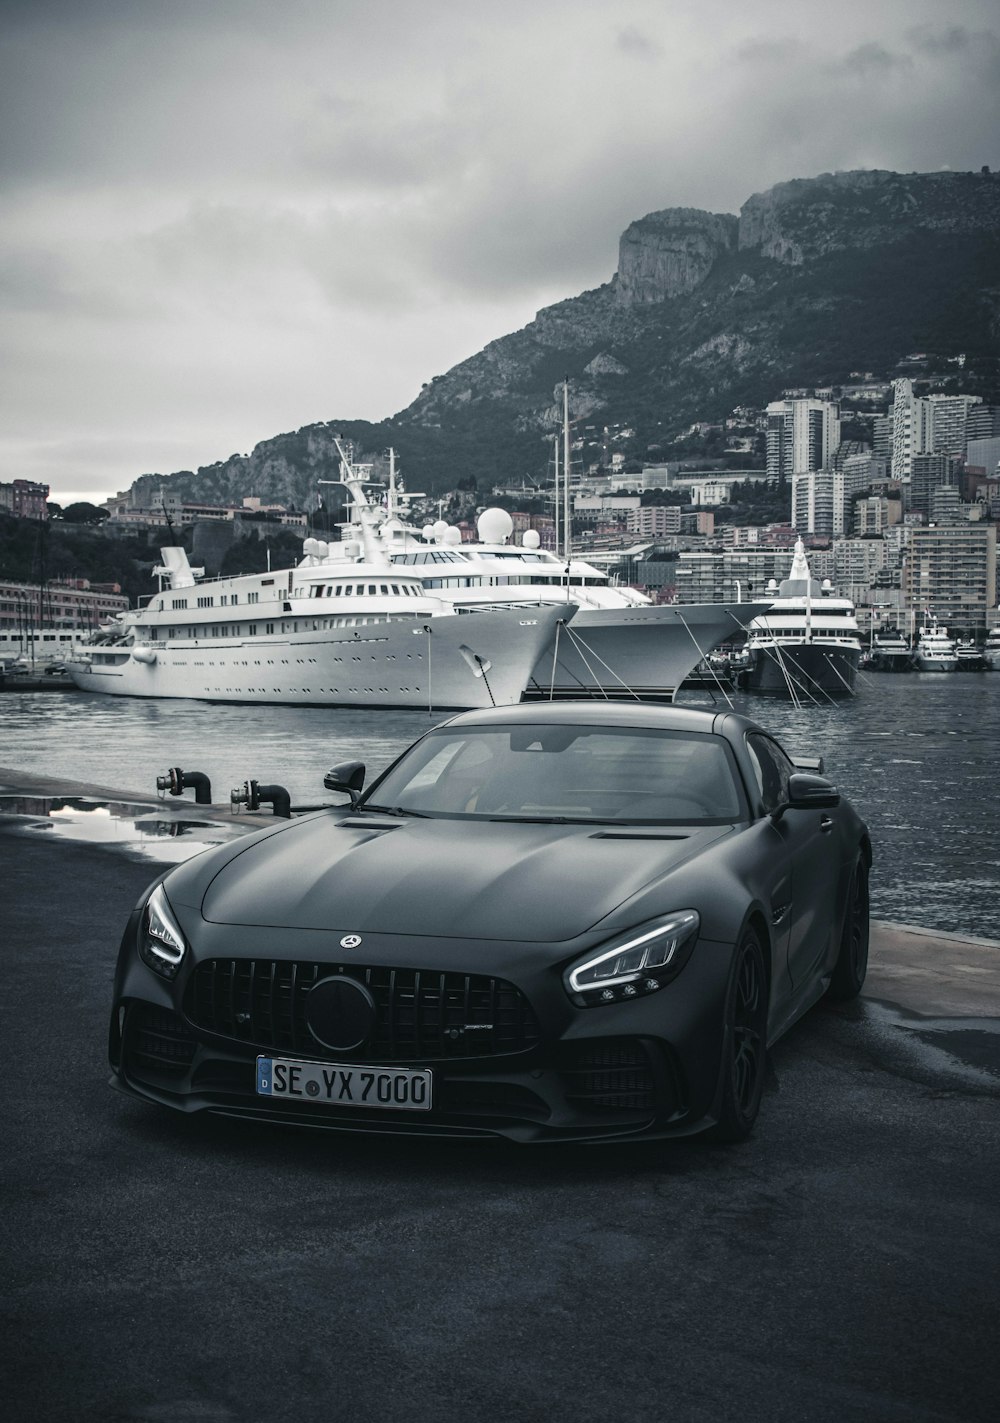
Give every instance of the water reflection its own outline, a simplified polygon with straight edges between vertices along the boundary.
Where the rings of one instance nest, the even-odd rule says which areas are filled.
[[[105,801],[80,797],[64,797],[0,795],[0,822],[27,834],[47,833],[62,839],[85,843],[117,846],[158,861],[179,862],[213,845],[224,843],[235,835],[245,833],[245,827],[207,821],[166,816],[144,805],[128,802]]]

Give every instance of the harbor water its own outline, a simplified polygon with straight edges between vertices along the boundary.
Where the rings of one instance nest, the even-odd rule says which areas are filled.
[[[869,823],[873,839],[872,912],[878,918],[1000,940],[1000,673],[918,674],[900,675],[860,674],[858,697],[820,706],[796,707],[781,699],[731,693],[735,708],[759,720],[793,753],[824,756],[827,775],[848,795]],[[42,692],[0,696],[0,766],[155,795],[156,776],[175,766],[209,775],[215,803],[227,803],[230,789],[249,779],[286,786],[295,806],[329,803],[322,776],[335,762],[357,758],[367,763],[369,780],[444,713],[233,705],[107,697],[99,694],[59,695]],[[711,707],[714,697],[702,691],[681,694],[685,705]],[[714,704],[727,705],[718,692]]]

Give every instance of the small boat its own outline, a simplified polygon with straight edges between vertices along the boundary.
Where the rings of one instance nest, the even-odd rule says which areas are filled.
[[[981,651],[984,665],[987,670],[1000,671],[1000,624],[989,630],[986,640]]]
[[[747,691],[779,693],[797,702],[852,695],[861,656],[861,646],[853,601],[835,595],[828,580],[821,583],[811,577],[804,546],[801,539],[796,543],[789,577],[776,586],[773,579],[766,595],[774,599],[770,609],[750,622],[746,647],[750,664],[741,676],[741,684]]]
[[[947,629],[930,616],[927,622],[920,627],[914,658],[915,665],[918,671],[927,672],[954,672],[958,666],[958,659],[955,641],[947,635]]]

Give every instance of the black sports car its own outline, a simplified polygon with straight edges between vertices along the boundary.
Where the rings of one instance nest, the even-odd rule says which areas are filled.
[[[203,1110],[345,1130],[542,1141],[681,1135],[709,1128],[730,1141],[749,1133],[761,1102],[766,1048],[824,994],[847,999],[859,993],[867,965],[869,836],[863,821],[820,773],[822,762],[791,758],[761,726],[735,713],[591,703],[527,705],[458,715],[424,735],[361,796],[365,768],[357,761],[333,769],[324,784],[351,796],[350,803],[278,823],[170,869],[140,901],[125,930],[115,982],[109,1051],[117,1085],[138,1096],[186,1111]]]

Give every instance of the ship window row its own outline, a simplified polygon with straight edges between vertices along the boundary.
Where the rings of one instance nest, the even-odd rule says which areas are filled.
[[[394,583],[389,584],[385,583],[350,583],[339,585],[313,585],[311,589],[311,597],[358,596],[421,596],[423,590],[420,586]],[[305,590],[297,590],[297,596],[305,596]]]
[[[263,624],[263,635],[284,634],[334,629],[342,627],[356,627],[409,620],[422,615],[416,613],[368,613],[370,614],[307,619],[285,620],[278,624],[270,622]],[[161,640],[184,639],[193,641],[242,637],[257,637],[262,627],[256,623],[242,623],[212,625],[152,627],[148,629],[148,640],[155,643]]]
[[[425,551],[406,553],[393,553],[391,562],[396,563],[414,565],[452,563],[464,562],[464,555],[455,552],[442,550],[425,550]]]

